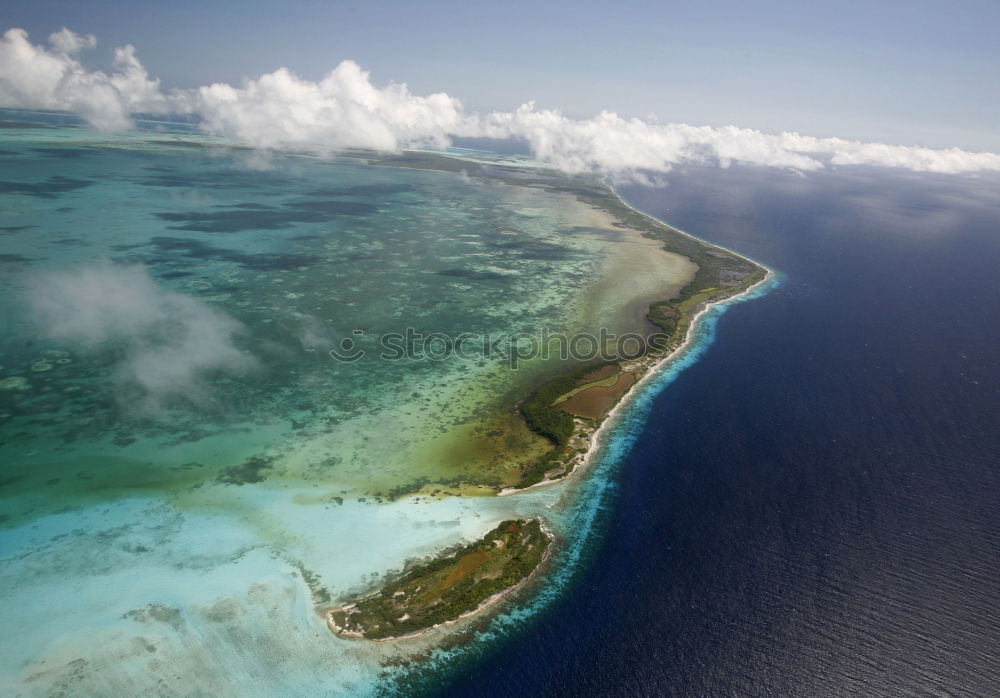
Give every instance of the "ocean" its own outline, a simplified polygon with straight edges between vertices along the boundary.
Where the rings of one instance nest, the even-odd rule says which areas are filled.
[[[3,175],[0,435],[0,612],[9,631],[0,642],[0,687],[6,694],[447,695],[989,695],[997,684],[997,333],[998,178],[912,175],[854,168],[806,175],[742,168],[677,170],[664,188],[624,187],[629,203],[687,231],[755,258],[778,274],[749,301],[719,306],[702,317],[689,350],[648,384],[620,415],[590,466],[567,482],[511,497],[442,496],[469,467],[499,483],[510,474],[467,444],[553,366],[536,361],[517,373],[495,363],[331,362],[326,348],[413,325],[425,331],[586,329],[611,316],[628,328],[636,296],[654,295],[667,268],[645,242],[616,233],[574,200],[527,187],[492,186],[457,173],[368,166],[361,159],[259,154],[161,123],[124,135],[95,134],[55,114],[5,114]],[[353,641],[330,634],[315,606],[365,592],[412,559],[482,534],[505,517],[542,515],[561,537],[560,549],[545,573],[493,613],[400,647]],[[94,315],[75,299],[95,296],[115,312]],[[426,483],[417,498],[392,494],[415,483]]]
[[[581,560],[605,500],[614,458],[598,464],[585,477],[505,498],[491,495],[519,477],[518,463],[546,447],[513,410],[542,380],[568,368],[556,353],[510,365],[500,353],[386,358],[381,339],[393,334],[493,337],[546,330],[569,335],[602,327],[619,334],[644,328],[643,306],[692,273],[687,262],[566,193],[455,171],[372,165],[366,156],[321,157],[302,153],[262,153],[193,132],[186,125],[148,122],[123,135],[94,132],[59,114],[6,111],[0,113],[0,534],[0,615],[8,631],[0,641],[0,693],[15,695],[83,694],[362,695],[384,692],[408,678],[407,661],[445,646],[444,665],[510,635],[559,595]],[[322,610],[371,592],[411,562],[478,538],[505,519],[541,516],[559,537],[559,551],[543,578],[498,611],[400,644],[360,642],[330,633]]]
[[[564,596],[515,638],[461,669],[431,692],[448,695],[899,696],[992,696],[1000,690],[1000,291],[995,275],[1000,255],[1000,179],[848,168],[805,175],[748,168],[687,168],[669,174],[667,188],[624,188],[628,202],[687,231],[744,253],[784,274],[780,288],[719,318],[711,346],[652,402],[645,426],[616,471],[614,495],[588,562]]]

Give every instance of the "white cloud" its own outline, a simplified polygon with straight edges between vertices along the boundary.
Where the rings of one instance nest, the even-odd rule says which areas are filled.
[[[201,402],[210,395],[208,380],[215,374],[238,375],[258,368],[256,358],[238,346],[237,339],[246,331],[238,321],[196,299],[158,286],[143,267],[100,264],[75,270],[40,274],[31,281],[27,299],[41,333],[47,336],[75,342],[85,350],[121,352],[116,378],[122,400],[145,413],[157,412],[178,402]]]
[[[97,43],[95,35],[80,35],[73,32],[64,26],[60,31],[54,33],[49,36],[49,42],[57,52],[67,55],[72,55],[77,53],[84,49],[92,49],[96,47]]]
[[[551,110],[536,110],[531,103],[509,113],[494,113],[474,121],[465,134],[500,138],[515,137],[526,139],[537,158],[570,172],[597,171],[624,177],[645,178],[645,173],[666,172],[676,165],[685,163],[716,164],[725,167],[735,163],[809,171],[833,165],[873,165],[942,173],[954,173],[1000,169],[1000,154],[968,152],[954,148],[945,150],[849,141],[837,138],[815,138],[792,132],[766,134],[756,130],[734,127],[699,127],[674,123],[661,124],[639,119],[626,119],[611,112],[604,112],[591,119],[573,120]]]
[[[82,66],[75,55],[80,49],[96,47],[96,39],[91,36],[83,37],[65,29],[50,36],[51,49],[31,44],[24,29],[9,29],[0,39],[0,105],[8,107],[54,109],[78,113],[97,129],[110,131],[126,129],[132,125],[130,114],[137,111],[169,111],[171,106],[159,89],[159,80],[152,80],[136,58],[134,48],[130,45],[115,50],[114,72],[90,71]]]
[[[424,97],[411,95],[405,85],[391,84],[381,90],[372,85],[368,74],[354,62],[345,60],[318,82],[303,80],[283,68],[254,80],[248,80],[239,88],[217,83],[197,90],[197,110],[202,114],[204,128],[210,132],[240,139],[259,146],[272,147],[309,145],[329,149],[363,147],[381,150],[396,150],[402,146],[426,143],[444,145],[447,141],[447,134],[456,130],[463,115],[459,101],[441,93]]]
[[[130,114],[139,111],[158,113],[198,112],[206,131],[266,148],[305,148],[328,152],[353,147],[392,151],[421,144],[445,145],[448,135],[526,139],[537,159],[571,172],[596,171],[621,179],[650,182],[680,163],[713,163],[725,167],[734,163],[808,171],[839,165],[872,165],[942,173],[1000,170],[1000,154],[889,145],[804,136],[793,132],[773,134],[732,126],[717,128],[625,118],[608,111],[589,119],[571,119],[554,110],[537,110],[531,102],[512,112],[496,112],[484,115],[465,112],[458,100],[443,93],[421,96],[411,94],[405,85],[392,83],[380,89],[354,61],[344,61],[318,82],[306,80],[283,68],[236,86],[221,83],[164,94],[139,62],[132,45],[116,50],[113,73],[86,70],[75,56],[82,50],[97,45],[94,36],[79,36],[65,28],[49,37],[51,48],[32,45],[23,29],[10,29],[0,40],[0,106],[74,110],[98,129],[117,130],[131,126]]]

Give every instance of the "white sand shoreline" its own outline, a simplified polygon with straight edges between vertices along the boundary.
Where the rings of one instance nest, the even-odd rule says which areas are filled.
[[[641,376],[620,399],[597,428],[589,436],[590,444],[580,463],[568,474],[558,479],[545,480],[525,488],[507,488],[499,492],[496,496],[507,496],[528,491],[537,487],[568,482],[575,473],[586,470],[603,445],[605,429],[615,425],[623,409],[627,408],[651,379],[655,378],[675,360],[681,357],[694,340],[698,324],[704,314],[716,306],[740,301],[775,277],[775,272],[766,266],[752,262],[766,271],[764,278],[739,293],[721,300],[705,303],[692,317],[687,329],[684,341],[667,355],[652,363],[647,363]],[[544,518],[539,517],[539,523],[550,539],[550,543],[542,559],[533,572],[516,584],[491,596],[476,607],[451,620],[408,634],[376,640],[377,643],[418,638],[439,627],[452,625],[488,609],[507,597],[537,575],[551,555],[557,540],[545,523]],[[331,620],[334,609],[326,612],[327,623],[331,630],[342,636],[364,637],[357,633],[345,632]],[[643,359],[638,359],[629,368],[642,367]]]
[[[568,481],[576,472],[587,467],[595,453],[600,448],[605,428],[614,424],[622,409],[627,408],[648,382],[682,355],[692,343],[699,322],[704,314],[716,306],[739,302],[775,277],[775,271],[742,255],[737,255],[766,270],[764,278],[739,293],[721,300],[706,303],[692,317],[686,331],[684,341],[668,354],[651,364],[648,356],[638,359],[631,363],[623,364],[623,371],[639,369],[641,375],[604,418],[599,426],[588,434],[589,445],[581,460],[568,475],[553,479],[546,479],[524,488],[507,487],[498,492],[496,496],[510,496],[536,488]]]
[[[517,583],[498,592],[485,599],[476,607],[465,612],[453,619],[441,622],[425,628],[401,635],[381,638],[368,638],[362,633],[341,628],[333,619],[333,615],[336,611],[350,608],[356,605],[357,601],[335,608],[329,609],[323,612],[328,628],[335,634],[342,637],[361,639],[381,643],[417,639],[438,628],[454,625],[466,619],[479,614],[488,609],[515,592],[536,576],[543,566],[550,558],[557,539],[555,535],[540,516],[538,522],[549,543],[542,557],[532,572]]]
[[[704,313],[716,306],[740,301],[774,278],[776,274],[771,268],[745,255],[720,245],[708,242],[638,209],[628,203],[604,177],[600,180],[611,191],[621,204],[638,214],[658,224],[707,246],[721,250],[747,261],[766,271],[764,278],[739,293],[721,300],[706,303],[691,318],[683,342],[661,359],[652,364],[648,364],[648,356],[642,357],[627,365],[623,365],[623,370],[636,369],[641,370],[641,375],[604,418],[599,426],[588,434],[589,444],[580,461],[568,475],[554,479],[546,479],[524,488],[507,487],[499,491],[496,496],[508,496],[540,487],[568,481],[573,474],[589,465],[594,454],[599,449],[605,427],[613,424],[623,408],[627,407],[651,377],[655,376],[683,354],[692,341],[693,333]]]
[[[717,305],[726,305],[743,300],[773,279],[777,274],[771,268],[745,255],[725,247],[708,242],[635,208],[624,199],[604,177],[602,182],[611,190],[621,203],[634,212],[700,243],[725,251],[749,262],[765,270],[765,276],[759,281],[739,293],[721,300],[707,303],[693,315],[687,328],[684,341],[666,356],[646,369],[642,375],[618,401],[595,431],[590,436],[590,444],[580,464],[568,475],[552,482],[568,479],[578,469],[586,468],[594,455],[600,448],[605,428],[614,425],[621,411],[629,405],[652,378],[668,367],[675,359],[680,358],[689,347],[695,335],[695,331],[703,315]],[[640,364],[642,358],[635,363]]]
[[[637,209],[626,202],[610,184],[603,182],[622,204],[636,213],[701,244],[721,250],[753,264],[766,272],[763,278],[740,292],[719,300],[703,303],[690,318],[683,341],[666,355],[656,358],[646,355],[632,361],[622,362],[622,370],[636,373],[638,378],[621,397],[596,428],[587,431],[587,450],[577,458],[576,464],[570,472],[558,478],[546,479],[524,488],[509,487],[500,490],[495,496],[510,496],[537,488],[567,482],[579,471],[586,470],[605,445],[606,429],[616,426],[623,413],[649,385],[649,381],[657,377],[676,360],[682,357],[694,342],[699,325],[705,313],[717,306],[723,306],[741,301],[775,278],[777,272],[746,256],[722,246],[707,242]],[[542,559],[531,573],[519,582],[487,598],[476,607],[451,620],[403,635],[378,639],[374,642],[387,642],[420,638],[437,628],[456,624],[493,606],[520,588],[535,576],[549,558],[558,541],[540,516],[539,521],[550,542]],[[363,634],[346,630],[334,623],[333,612],[353,605],[326,610],[323,614],[330,630],[339,636],[364,638]]]
[[[740,293],[722,300],[708,303],[693,316],[688,327],[684,341],[665,357],[650,366],[622,397],[592,434],[590,447],[584,455],[582,463],[566,477],[571,477],[578,468],[584,468],[589,465],[592,457],[602,444],[602,437],[606,428],[614,425],[622,409],[627,408],[649,381],[658,375],[684,353],[692,343],[697,326],[703,315],[714,307],[740,301],[756,289],[768,282],[774,277],[774,272],[769,268],[758,265],[766,270],[765,277]]]

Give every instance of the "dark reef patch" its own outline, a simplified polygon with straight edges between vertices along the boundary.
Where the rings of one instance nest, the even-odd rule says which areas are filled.
[[[335,216],[340,215],[368,215],[378,211],[378,206],[367,203],[326,200],[307,200],[289,204],[288,208],[306,213],[311,212],[315,215]]]
[[[233,262],[247,269],[262,271],[289,270],[316,264],[320,258],[314,255],[269,253],[251,254],[215,246],[191,239],[160,236],[151,239],[150,244],[162,252],[176,252],[188,257]],[[147,260],[153,264],[173,262],[169,257],[158,257]]]
[[[177,139],[150,139],[145,142],[151,145],[161,145],[175,147],[181,147],[201,150],[213,147],[205,144],[179,138]]]
[[[70,159],[77,159],[81,158],[86,154],[94,152],[92,149],[76,148],[42,147],[34,147],[29,149],[36,155],[44,157]]]
[[[377,197],[412,192],[416,190],[414,186],[406,184],[368,184],[345,187],[316,189],[308,192],[307,196],[320,197],[365,196],[373,196]]]
[[[295,202],[276,210],[262,205],[239,204],[220,211],[196,211],[180,213],[172,212],[154,214],[162,220],[179,224],[170,226],[171,229],[200,232],[227,233],[255,230],[275,230],[284,229],[298,223],[323,223],[342,215],[367,215],[377,211],[378,207],[372,204],[353,202],[314,200]]]
[[[500,250],[510,251],[525,259],[548,260],[563,260],[581,254],[568,247],[538,240],[511,240],[493,243],[491,247]]]
[[[154,214],[162,220],[179,224],[168,226],[174,230],[182,230],[199,232],[228,233],[255,230],[271,230],[284,229],[295,223],[304,222],[318,222],[315,215],[299,215],[282,211],[266,210],[246,210],[236,209],[228,211],[176,213],[160,213]]]
[[[20,129],[41,129],[52,128],[44,123],[22,121],[8,120],[0,121],[0,129],[9,129],[13,130]]]
[[[456,268],[442,270],[437,272],[438,275],[462,278],[473,280],[508,280],[508,277],[502,274],[494,272],[482,272],[471,270]]]
[[[58,175],[49,177],[46,181],[32,183],[22,182],[0,181],[0,194],[21,194],[49,199],[53,199],[62,194],[93,185],[93,181],[84,180]]]
[[[264,481],[268,475],[264,472],[273,469],[273,459],[264,457],[255,456],[248,459],[242,464],[226,468],[217,476],[217,481],[224,484],[238,485],[258,483]]]
[[[134,609],[123,614],[122,619],[131,619],[141,623],[145,623],[156,622],[168,624],[176,629],[181,627],[184,621],[180,609],[162,604],[150,604],[142,609]]]
[[[150,244],[159,250],[169,252],[179,252],[185,256],[204,259],[221,259],[238,253],[233,250],[219,247],[193,239],[158,236],[151,239]],[[128,246],[133,248],[138,246]]]
[[[323,585],[321,576],[297,562],[296,566],[299,570],[303,580],[309,588],[314,603],[328,603],[332,599],[329,590]]]
[[[215,206],[215,208],[230,209],[266,210],[272,209],[275,207],[254,202],[243,202],[241,203]]]
[[[49,244],[67,247],[77,247],[86,246],[88,243],[84,240],[80,238],[68,237],[63,237],[49,241]]]
[[[249,172],[238,170],[220,170],[200,173],[176,174],[160,174],[136,179],[140,185],[148,186],[174,188],[201,188],[221,190],[231,189],[258,188],[266,179],[266,184],[272,186],[288,185],[292,181],[279,175],[256,172]]]

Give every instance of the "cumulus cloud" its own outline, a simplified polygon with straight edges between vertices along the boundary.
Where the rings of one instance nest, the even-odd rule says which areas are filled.
[[[405,145],[429,144],[446,145],[448,133],[456,132],[462,118],[460,101],[440,92],[426,97],[412,95],[405,85],[392,83],[381,90],[371,83],[369,75],[353,61],[345,60],[318,82],[304,80],[283,68],[237,87],[224,84],[216,84],[198,89],[196,103],[206,130],[266,147],[308,145],[331,149],[362,147],[380,150],[396,150]]]
[[[54,33],[49,36],[49,42],[55,51],[67,55],[72,55],[77,53],[84,49],[92,49],[96,47],[97,41],[95,35],[79,35],[64,27],[59,31]]]
[[[49,48],[31,44],[23,29],[10,29],[0,40],[0,106],[74,110],[98,129],[117,130],[131,126],[130,113],[199,113],[204,130],[264,148],[305,148],[328,152],[351,147],[391,151],[421,145],[446,145],[449,135],[495,138],[517,138],[526,141],[537,159],[570,172],[598,171],[616,178],[654,183],[675,165],[688,163],[730,165],[735,163],[790,169],[807,172],[831,166],[864,165],[893,167],[925,172],[958,173],[1000,169],[1000,154],[890,145],[805,136],[794,132],[771,134],[733,126],[710,127],[628,118],[607,111],[589,119],[571,119],[554,110],[538,110],[531,102],[512,112],[496,112],[484,115],[466,112],[458,100],[446,94],[413,95],[403,83],[377,87],[356,62],[345,60],[319,81],[306,80],[283,68],[236,86],[219,83],[190,90],[161,91],[158,80],[151,79],[130,45],[116,51],[113,72],[87,71],[76,54],[97,44],[95,37],[78,35],[65,28],[49,37]]]
[[[110,131],[126,129],[132,125],[131,114],[140,111],[166,112],[175,108],[161,92],[158,80],[152,80],[137,58],[131,45],[116,49],[112,73],[86,70],[75,55],[83,49],[97,46],[94,36],[80,36],[65,28],[49,37],[51,48],[31,44],[24,30],[15,28],[7,31],[0,39],[0,105],[7,107],[63,110],[78,113],[97,129]]]
[[[220,374],[239,375],[258,368],[256,359],[237,344],[245,330],[238,321],[196,299],[159,286],[141,265],[126,266],[107,263],[70,271],[53,272],[36,276],[29,285],[28,302],[42,335],[74,342],[85,350],[120,352],[116,378],[120,398],[144,413],[159,412],[173,404],[205,401],[210,395],[208,380]]]
[[[833,165],[870,165],[905,168],[916,171],[954,173],[1000,169],[1000,154],[967,152],[956,148],[946,150],[856,142],[837,138],[815,138],[792,132],[768,134],[755,130],[735,127],[700,127],[674,123],[661,124],[642,119],[626,119],[612,112],[603,112],[592,119],[574,120],[552,110],[536,110],[531,102],[513,112],[492,114],[475,120],[469,131],[480,136],[525,139],[538,159],[570,172],[597,171],[628,178],[649,177],[646,173],[667,172],[675,165],[687,163],[729,165],[736,163],[810,171]]]

